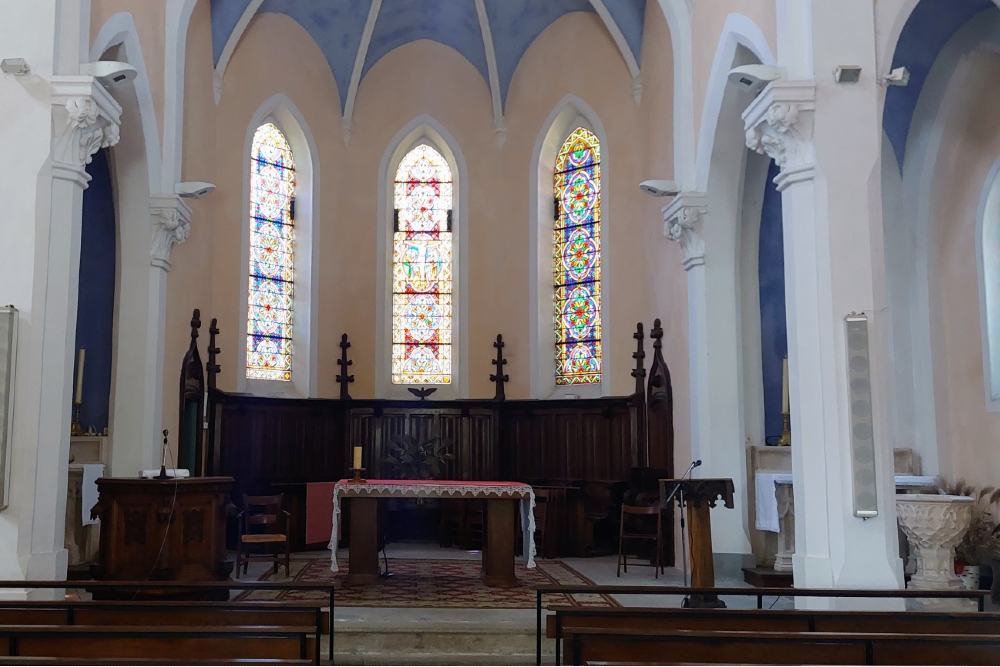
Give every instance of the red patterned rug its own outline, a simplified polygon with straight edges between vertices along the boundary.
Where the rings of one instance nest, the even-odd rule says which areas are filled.
[[[277,576],[270,571],[260,577],[260,581],[292,581],[308,583],[335,583],[335,605],[358,607],[471,608],[488,609],[535,609],[537,587],[555,585],[593,585],[592,581],[559,560],[539,560],[535,569],[529,569],[521,562],[516,563],[515,572],[519,585],[508,589],[488,587],[480,579],[481,562],[477,560],[429,559],[390,559],[389,566],[393,576],[374,584],[361,586],[344,586],[348,563],[341,561],[339,573],[331,572],[329,559],[292,559],[290,578],[285,577],[283,567]],[[278,601],[325,600],[327,595],[319,591],[248,591],[237,596],[237,600]],[[621,606],[610,596],[597,594],[545,595],[544,604],[555,604],[596,607],[614,607]]]

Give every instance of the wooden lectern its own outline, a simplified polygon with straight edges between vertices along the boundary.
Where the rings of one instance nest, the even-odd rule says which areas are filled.
[[[717,500],[722,499],[726,507],[732,509],[734,505],[733,500],[734,487],[732,479],[659,479],[661,506],[666,510],[666,500],[679,484],[679,488],[673,497],[683,510],[686,506],[688,539],[691,557],[691,587],[696,588],[715,588],[715,583],[710,518],[710,509],[715,506]],[[691,595],[688,606],[693,607],[726,608],[726,604],[713,595]]]
[[[98,480],[99,500],[90,513],[101,520],[99,559],[91,569],[96,580],[126,581],[186,581],[195,582],[228,581],[233,565],[226,557],[225,536],[227,515],[235,510],[229,498],[234,481],[231,477],[195,477],[182,479],[102,478]],[[170,589],[143,591],[137,596],[135,590],[111,591],[107,589],[94,589],[94,597],[212,599],[229,600],[229,589],[223,586],[217,589],[186,590]]]

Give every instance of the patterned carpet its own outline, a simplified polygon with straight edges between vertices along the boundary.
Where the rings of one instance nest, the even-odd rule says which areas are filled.
[[[477,560],[425,559],[390,559],[389,564],[393,577],[367,586],[344,586],[347,568],[346,561],[341,560],[339,573],[331,572],[328,558],[292,559],[290,579],[284,575],[283,567],[276,576],[270,571],[260,577],[260,581],[292,581],[314,583],[335,582],[335,605],[359,607],[471,608],[484,609],[534,609],[536,600],[535,587],[550,585],[586,585],[594,583],[559,560],[539,560],[535,569],[529,569],[521,562],[516,563],[515,572],[519,586],[507,589],[487,587],[480,579],[481,562]],[[235,599],[268,601],[326,600],[326,594],[318,591],[246,591]],[[545,595],[544,603],[597,607],[621,606],[610,596],[595,594],[558,595]]]

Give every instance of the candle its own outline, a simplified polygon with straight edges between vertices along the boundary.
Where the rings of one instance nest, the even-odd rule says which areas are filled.
[[[786,414],[790,413],[789,406],[789,374],[788,359],[784,357],[783,362],[782,389],[782,413]]]
[[[82,404],[83,379],[85,356],[85,349],[81,347],[78,351],[77,369],[76,386],[75,390],[74,403],[78,404]]]
[[[359,445],[353,448],[353,468],[358,469],[362,468],[362,449]]]

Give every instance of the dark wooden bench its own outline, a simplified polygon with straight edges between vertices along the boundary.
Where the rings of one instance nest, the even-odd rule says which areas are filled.
[[[138,601],[86,601],[61,600],[57,601],[0,601],[0,625],[157,625],[180,626],[244,626],[248,625],[313,626],[317,635],[329,633],[329,611],[324,611],[321,603],[244,602]]]
[[[149,657],[180,662],[228,660],[241,658],[255,661],[265,659],[302,661],[311,659],[318,665],[319,659],[315,625],[297,626],[213,626],[69,625],[0,625],[0,655],[64,659],[124,659],[143,660]]]
[[[577,627],[571,637],[568,657],[573,665],[609,663],[615,664],[828,664],[863,665],[1000,665],[1000,636],[963,634],[837,633],[813,632],[790,632],[618,629]]]
[[[147,665],[178,665],[177,659],[144,658],[140,660],[132,658],[69,658],[57,659],[45,657],[23,656],[0,656],[0,665],[134,665],[138,664]],[[184,665],[313,665],[313,660],[256,659],[236,658],[234,659],[195,660],[185,660]]]
[[[876,630],[887,633],[961,634],[1000,635],[1000,613],[974,612],[887,612],[883,611],[771,610],[693,609],[631,607],[627,608],[595,608],[560,606],[549,606],[551,613],[547,618],[547,636],[568,638],[576,627],[601,628],[612,630],[627,628],[657,630],[685,629],[690,630],[756,630],[780,632],[835,632],[852,633]]]

